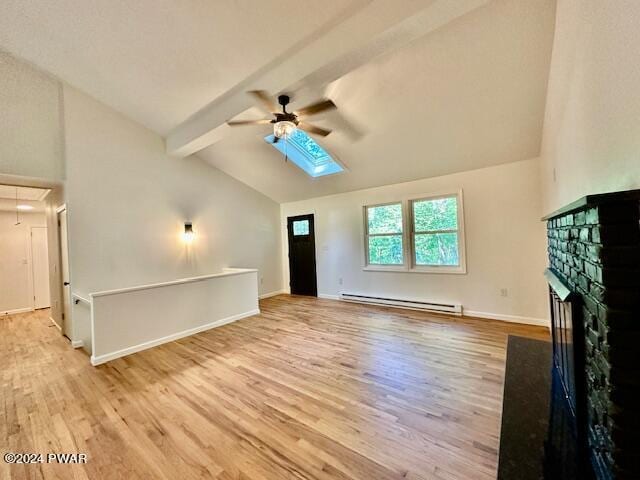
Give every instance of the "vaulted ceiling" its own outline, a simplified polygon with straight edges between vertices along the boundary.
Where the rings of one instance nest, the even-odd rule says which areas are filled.
[[[304,1],[292,0],[263,1],[259,0],[55,0],[1,0],[0,5],[0,47],[19,57],[24,58],[163,135],[186,118],[286,51],[288,47],[336,18],[351,2],[343,0]]]
[[[207,162],[277,201],[282,202],[433,176],[535,157],[539,152],[554,24],[554,0],[404,0],[400,2],[354,0],[304,1],[275,0],[201,1],[138,0],[134,2],[87,0],[32,1],[4,0],[0,6],[0,47],[35,64],[167,137],[167,150],[178,157],[196,153]],[[292,93],[295,108],[326,94],[339,106],[338,113],[328,113],[313,123],[333,128],[335,132],[318,142],[348,167],[345,173],[313,180],[262,140],[269,127],[225,128],[224,119],[261,117],[244,91],[255,88]]]

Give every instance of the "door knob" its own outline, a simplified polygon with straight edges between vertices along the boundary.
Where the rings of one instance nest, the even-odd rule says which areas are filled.
[[[65,286],[69,286],[71,284],[68,282],[63,282],[64,287]]]

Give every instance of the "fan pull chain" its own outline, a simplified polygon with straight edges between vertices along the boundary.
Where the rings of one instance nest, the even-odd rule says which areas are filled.
[[[287,153],[288,147],[288,139],[286,135],[285,137],[285,143],[284,147],[285,155],[285,163],[289,162],[288,161],[288,151]]]
[[[15,226],[19,226],[20,224],[19,217],[18,202],[18,189],[16,186],[16,196],[15,200],[16,212],[16,221]]]

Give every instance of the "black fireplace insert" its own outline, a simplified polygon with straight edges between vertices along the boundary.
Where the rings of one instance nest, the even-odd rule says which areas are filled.
[[[584,379],[585,372],[584,347],[584,330],[581,313],[580,297],[574,293],[552,269],[547,269],[545,275],[549,284],[551,329],[553,349],[553,362],[554,374],[558,376],[568,408],[575,423],[576,436],[580,440],[584,440],[584,430],[586,406],[585,402]]]
[[[552,338],[552,379],[550,409],[547,440],[545,444],[545,478],[582,479],[594,478],[588,459],[587,406],[586,402],[584,325],[581,313],[582,309],[580,296],[574,292],[553,269],[547,269],[545,273],[549,286],[551,328]]]

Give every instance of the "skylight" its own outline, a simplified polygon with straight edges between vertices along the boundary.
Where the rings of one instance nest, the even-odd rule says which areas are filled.
[[[278,143],[273,144],[274,136],[272,135],[265,136],[264,140],[269,143],[284,155],[285,153],[290,160],[313,178],[342,172],[344,170],[327,152],[302,130],[296,128],[286,141],[282,138]]]

